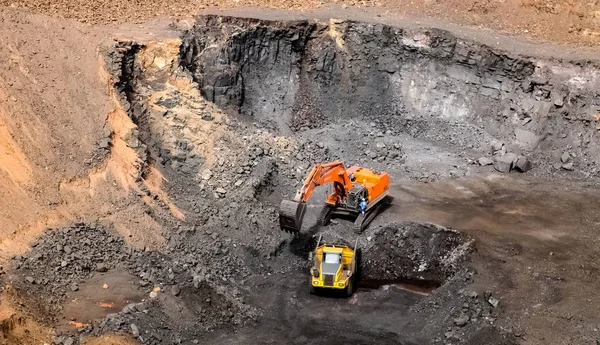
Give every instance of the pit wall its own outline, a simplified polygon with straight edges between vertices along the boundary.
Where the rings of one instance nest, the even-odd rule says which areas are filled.
[[[180,61],[199,85],[203,96],[221,107],[235,110],[284,134],[306,127],[313,127],[334,121],[360,118],[369,121],[378,120],[392,130],[451,143],[486,154],[494,140],[506,143],[508,151],[524,154],[534,159],[534,165],[559,170],[561,153],[570,152],[578,170],[587,176],[598,174],[600,113],[600,78],[597,64],[589,62],[563,62],[539,59],[507,52],[498,48],[460,38],[447,31],[436,29],[406,29],[377,24],[335,20],[324,23],[305,21],[285,22],[214,16],[200,16],[193,28],[184,33]]]

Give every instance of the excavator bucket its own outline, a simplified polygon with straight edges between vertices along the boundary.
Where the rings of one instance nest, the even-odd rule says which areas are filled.
[[[283,200],[280,205],[279,212],[279,216],[280,226],[283,231],[294,233],[298,233],[301,228],[303,219],[306,209],[306,203],[303,202],[299,203],[294,201],[288,200]]]

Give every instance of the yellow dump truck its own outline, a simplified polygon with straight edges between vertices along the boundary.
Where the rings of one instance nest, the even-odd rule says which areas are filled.
[[[358,266],[357,251],[358,238],[353,249],[348,246],[344,245],[321,244],[321,237],[320,235],[315,250],[309,254],[309,260],[311,277],[309,290],[312,295],[322,289],[331,289],[342,290],[348,298],[354,291]]]

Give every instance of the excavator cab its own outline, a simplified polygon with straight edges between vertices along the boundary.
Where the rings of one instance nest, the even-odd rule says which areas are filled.
[[[350,190],[348,194],[348,198],[346,200],[346,207],[353,209],[358,209],[361,201],[364,197],[367,201],[368,199],[368,193],[367,189],[363,186],[359,184],[355,184],[355,186]]]

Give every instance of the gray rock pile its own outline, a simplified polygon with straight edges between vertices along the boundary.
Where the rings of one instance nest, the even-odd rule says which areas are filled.
[[[105,272],[117,267],[124,268],[139,279],[139,288],[149,293],[156,287],[161,288],[147,302],[128,306],[121,312],[108,317],[100,324],[89,325],[82,331],[93,334],[99,334],[106,331],[130,331],[129,323],[137,323],[141,332],[154,328],[158,329],[178,316],[165,313],[163,303],[173,303],[187,306],[195,316],[185,325],[175,326],[157,333],[164,339],[176,336],[182,331],[197,330],[198,334],[224,324],[240,324],[255,316],[255,311],[244,303],[238,290],[227,286],[234,277],[239,278],[249,275],[237,255],[228,255],[228,248],[233,248],[231,239],[222,238],[216,233],[209,234],[210,243],[205,238],[198,242],[189,240],[194,233],[193,229],[181,229],[169,237],[172,257],[153,251],[133,249],[124,244],[123,240],[99,225],[76,224],[69,227],[49,230],[32,245],[32,250],[24,256],[13,257],[12,265],[16,273],[15,287],[45,307],[48,315],[54,317],[60,315],[62,302],[84,282],[95,274]],[[67,334],[57,336],[56,344],[77,343],[77,339]],[[145,344],[160,344],[149,335],[140,333],[139,338]]]
[[[472,241],[457,231],[432,224],[411,222],[395,222],[373,229],[373,234],[367,238],[367,243],[360,244],[364,251],[361,264],[362,270],[361,275],[362,279],[419,281],[440,285],[455,274],[463,265],[463,261],[471,249]]]
[[[135,251],[125,249],[122,239],[107,232],[104,228],[92,225],[76,224],[72,226],[59,229],[50,230],[43,236],[30,245],[34,248],[24,256],[13,257],[12,265],[22,279],[19,283],[27,293],[45,299],[49,309],[60,309],[59,303],[71,292],[77,291],[79,283],[88,279],[96,272],[103,272],[131,259],[135,255]]]
[[[486,156],[481,157],[476,161],[482,166],[493,165],[494,169],[499,172],[506,173],[513,171],[517,171],[523,173],[531,170],[532,166],[531,160],[523,155],[521,155],[511,152],[507,152],[507,148],[505,144],[501,142],[492,142],[491,148],[492,158],[484,157]]]

